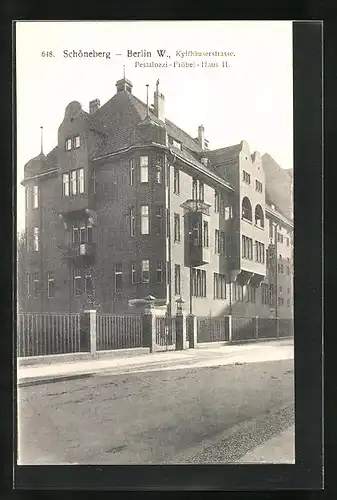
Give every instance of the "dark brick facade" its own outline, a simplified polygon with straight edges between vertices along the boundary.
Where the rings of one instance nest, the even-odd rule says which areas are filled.
[[[20,310],[55,312],[78,311],[89,308],[116,313],[130,313],[129,300],[153,295],[161,303],[166,303],[175,312],[175,301],[180,295],[185,301],[185,308],[199,315],[221,315],[231,313],[246,316],[275,316],[276,293],[272,302],[264,300],[261,283],[281,286],[281,298],[277,313],[280,317],[292,317],[292,222],[268,199],[265,170],[260,155],[250,155],[248,144],[243,140],[239,145],[212,151],[207,149],[202,129],[197,140],[192,138],[168,120],[163,120],[164,98],[160,93],[155,101],[161,110],[149,109],[131,93],[132,84],[119,81],[117,94],[100,108],[98,102],[91,108],[92,114],[85,113],[79,103],[73,102],[66,107],[64,119],[58,130],[58,144],[46,157],[43,153],[26,164],[24,184],[27,192],[26,223],[27,252],[25,256],[27,293],[20,294]],[[276,276],[273,265],[266,258],[267,248],[274,242],[270,234],[269,221],[279,226],[285,243],[278,243],[278,253],[273,259],[284,262],[284,272]],[[205,297],[191,287],[190,278],[191,266],[206,272]],[[253,259],[243,258],[242,236],[250,238],[254,245]],[[148,206],[149,235],[141,232],[142,205]],[[148,181],[141,182],[140,156],[148,157]],[[243,198],[249,198],[252,208],[252,221],[242,216]],[[255,219],[255,210],[258,205],[262,207],[264,227],[259,227]],[[215,284],[218,279],[215,275],[224,275],[225,285],[220,294]],[[255,242],[259,242],[264,254],[259,263],[255,256]],[[33,206],[33,186],[39,186],[38,207]],[[193,251],[201,261],[189,261]],[[256,181],[263,185],[262,192],[256,189]],[[177,266],[180,272],[179,288],[177,284]],[[289,197],[282,204],[291,204]],[[214,201],[217,192],[220,202]],[[179,191],[176,186],[179,175]]]

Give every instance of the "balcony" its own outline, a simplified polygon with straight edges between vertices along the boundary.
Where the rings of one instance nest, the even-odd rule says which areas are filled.
[[[210,214],[210,205],[204,201],[198,200],[189,199],[182,204],[181,207],[187,212],[201,213],[207,216],[211,215]]]
[[[88,265],[93,263],[95,259],[95,253],[96,247],[95,243],[84,243],[80,244],[74,244],[70,246],[63,249],[63,258],[71,261],[75,265],[88,264]]]

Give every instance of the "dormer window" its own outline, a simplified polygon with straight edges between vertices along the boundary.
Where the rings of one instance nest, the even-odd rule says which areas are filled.
[[[65,146],[66,151],[70,151],[72,148],[72,139],[70,138],[68,139],[66,139]]]
[[[182,144],[174,139],[172,139],[172,143],[173,147],[177,147],[176,148],[181,150],[182,148]]]

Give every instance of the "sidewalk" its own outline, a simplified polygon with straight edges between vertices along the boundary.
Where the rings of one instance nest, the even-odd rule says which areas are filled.
[[[38,384],[55,381],[98,375],[112,375],[163,370],[181,369],[212,366],[216,366],[288,359],[293,359],[293,344],[288,340],[272,341],[274,342],[240,345],[204,346],[183,351],[173,351],[161,352],[136,356],[115,357],[99,359],[93,359],[43,364],[27,365],[20,366],[19,361],[17,368],[18,386]]]
[[[257,447],[238,461],[241,463],[276,463],[295,464],[295,426],[293,425],[276,436]],[[282,457],[282,462],[280,462],[280,457]]]

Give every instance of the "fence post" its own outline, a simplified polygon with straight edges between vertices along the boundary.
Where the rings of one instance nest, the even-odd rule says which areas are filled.
[[[279,319],[277,316],[276,321],[276,338],[279,339]]]
[[[86,310],[81,312],[80,317],[80,348],[81,352],[90,352],[93,356],[96,355],[96,310]]]
[[[228,318],[228,334],[229,334],[228,338],[229,342],[232,342],[232,336],[233,338],[232,331],[232,326],[233,328],[232,321],[232,315],[229,315]]]
[[[148,307],[144,311],[142,317],[143,337],[144,343],[144,347],[149,347],[151,353],[156,352],[156,318],[155,313],[153,308],[153,304],[148,304]]]
[[[258,330],[258,316],[256,316],[255,319],[255,337],[257,341],[259,339]]]
[[[196,348],[197,346],[197,319],[195,315],[191,314],[188,315],[189,333],[189,348]]]
[[[176,300],[177,308],[175,320],[176,324],[176,350],[183,350],[187,348],[186,327],[186,315],[183,309],[183,305],[184,301],[181,297]]]

